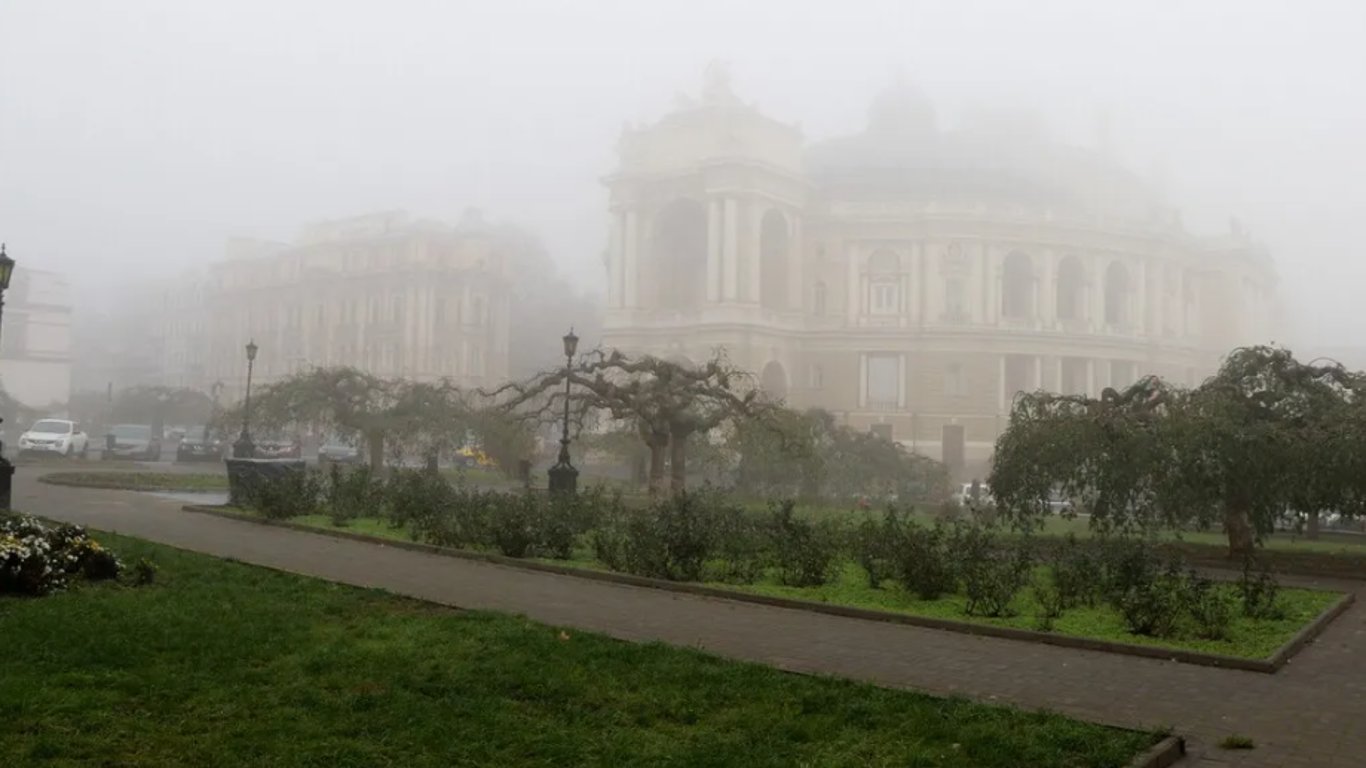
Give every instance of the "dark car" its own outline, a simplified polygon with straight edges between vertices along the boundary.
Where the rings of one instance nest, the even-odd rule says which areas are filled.
[[[159,437],[155,436],[150,425],[128,424],[122,424],[111,427],[109,434],[113,438],[112,451],[106,451],[111,457],[147,461],[158,461],[161,456],[161,442]]]
[[[204,426],[189,427],[180,439],[176,451],[176,462],[211,461],[222,460],[224,451],[222,440],[215,434]]]
[[[285,436],[272,436],[260,438],[255,442],[255,458],[276,459],[298,459],[302,457],[302,446],[298,439]]]

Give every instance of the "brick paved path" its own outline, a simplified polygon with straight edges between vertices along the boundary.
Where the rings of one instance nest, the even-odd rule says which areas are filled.
[[[14,508],[185,548],[346,583],[372,587],[455,606],[522,614],[538,621],[599,632],[628,640],[656,640],[797,671],[843,676],[877,683],[1056,711],[1083,719],[1133,727],[1172,726],[1190,739],[1191,754],[1181,766],[1302,766],[1320,768],[1366,766],[1366,583],[1323,584],[1358,592],[1358,602],[1276,675],[1211,668],[802,612],[584,580],[408,551],[179,511],[179,503],[135,493],[70,489],[38,484],[27,471],[16,477]],[[1230,732],[1252,736],[1258,748],[1248,752],[1225,752],[1212,745]]]

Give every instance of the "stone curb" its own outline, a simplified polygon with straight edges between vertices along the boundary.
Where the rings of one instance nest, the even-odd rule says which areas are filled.
[[[1133,759],[1125,768],[1167,768],[1178,762],[1185,754],[1185,743],[1184,738],[1176,736],[1168,736],[1146,751]]]
[[[221,507],[185,505],[182,510],[253,523],[438,555],[492,563],[510,567],[606,582],[819,613],[857,619],[903,624],[981,636],[985,636],[1208,666],[1273,674],[1353,603],[1354,594],[1346,593],[1289,641],[1268,658],[1255,659],[1070,636],[1030,630],[957,621],[797,599],[755,594],[685,582],[674,582],[608,571],[600,571],[515,558],[496,554],[457,549],[416,542],[385,538],[342,530],[330,530],[284,520],[274,520],[232,511]]]

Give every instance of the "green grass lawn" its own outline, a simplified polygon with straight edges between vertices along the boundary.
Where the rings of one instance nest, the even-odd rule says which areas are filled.
[[[1198,637],[1192,628],[1185,627],[1175,637],[1161,638],[1129,634],[1120,615],[1107,605],[1073,607],[1053,622],[1052,632],[1073,636],[1258,659],[1268,657],[1340,597],[1339,593],[1287,588],[1279,592],[1285,618],[1273,620],[1253,620],[1239,616],[1235,620],[1227,640],[1211,640]],[[965,598],[958,594],[931,601],[922,600],[890,581],[876,589],[869,587],[862,567],[848,562],[833,582],[817,587],[792,587],[781,585],[773,575],[749,585],[712,582],[707,585],[731,590],[990,625],[1039,630],[1037,603],[1029,586],[1019,593],[1014,603],[1015,616],[998,618],[967,616],[964,611]],[[377,518],[362,518],[349,521],[344,530],[398,540],[413,540],[409,532]],[[607,569],[593,559],[591,549],[581,545],[569,561],[543,560],[562,565],[597,570]],[[337,529],[326,515],[295,517],[292,521],[324,529]]]
[[[39,478],[41,482],[75,487],[149,491],[222,491],[228,489],[228,477],[223,474],[201,473],[168,473],[125,471],[72,471],[46,474]]]
[[[102,534],[101,539],[128,561],[147,556],[161,568],[155,585],[135,588],[101,584],[42,599],[0,598],[4,648],[0,656],[0,766],[434,766],[773,766],[1123,766],[1158,737],[1072,721],[1062,717],[787,673],[656,644],[637,645],[497,615],[465,612],[193,554],[123,537]]]

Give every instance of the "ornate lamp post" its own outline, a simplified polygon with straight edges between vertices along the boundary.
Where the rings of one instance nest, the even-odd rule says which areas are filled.
[[[4,455],[2,442],[0,442],[0,511],[7,511],[11,509],[12,489],[12,479],[15,469],[13,465]],[[4,244],[0,242],[0,315],[2,315],[4,294],[8,289],[16,262],[6,254]]]
[[[572,329],[563,339],[564,350],[566,357],[565,399],[561,445],[556,464],[548,470],[549,489],[552,494],[559,493],[576,494],[578,470],[570,463],[569,446],[570,442],[569,431],[569,403],[573,358],[576,352],[578,340]]]
[[[233,453],[235,458],[254,458],[255,448],[249,433],[250,405],[251,382],[254,363],[258,348],[252,339],[246,346],[246,351],[248,366],[245,396],[244,401],[242,430],[238,439],[234,444]]]

